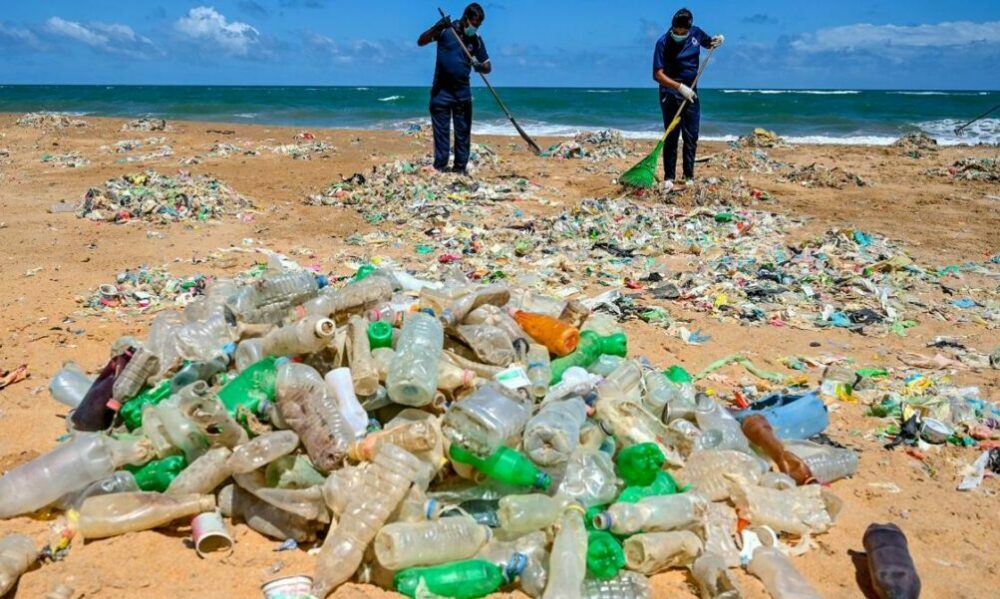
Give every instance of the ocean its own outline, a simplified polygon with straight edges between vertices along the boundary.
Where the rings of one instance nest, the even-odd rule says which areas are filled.
[[[0,112],[59,111],[83,115],[118,117],[153,116],[171,119],[309,127],[360,128],[400,130],[427,121],[429,90],[425,87],[58,86],[41,85],[0,85]],[[1000,114],[994,114],[956,136],[955,127],[1000,103],[1000,91],[921,91],[701,89],[703,139],[732,140],[758,126],[775,131],[793,142],[885,145],[906,133],[923,131],[944,144],[1000,144]],[[584,130],[619,129],[629,138],[657,138],[662,129],[656,88],[603,89],[599,88],[538,88],[498,88],[501,96],[522,125],[534,135],[568,136]],[[474,133],[516,135],[485,88],[474,87],[475,117]]]

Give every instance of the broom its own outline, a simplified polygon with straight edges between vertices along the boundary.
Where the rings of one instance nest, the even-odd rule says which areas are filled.
[[[619,177],[619,183],[625,186],[649,189],[654,187],[656,182],[656,170],[667,138],[680,122],[683,111],[689,103],[686,99],[679,108],[674,117],[652,152],[642,160]],[[706,68],[715,48],[711,48],[700,68],[693,83],[692,88],[696,87],[698,81]]]

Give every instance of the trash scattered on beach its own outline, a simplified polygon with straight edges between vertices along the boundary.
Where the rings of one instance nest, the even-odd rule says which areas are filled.
[[[925,133],[921,132],[914,132],[905,135],[893,142],[890,147],[900,150],[900,154],[906,156],[917,159],[921,158],[927,154],[937,153],[938,147],[937,141]]]
[[[869,184],[860,176],[837,167],[830,168],[814,163],[806,166],[794,166],[782,173],[782,177],[786,180],[800,184],[805,187],[824,187],[840,189],[849,186],[865,187]]]
[[[89,165],[90,161],[84,157],[78,152],[73,151],[65,154],[43,154],[41,158],[41,162],[67,168],[78,168]]]
[[[984,157],[980,158],[963,158],[953,163],[951,167],[931,169],[926,172],[930,175],[946,177],[956,180],[961,180],[995,182],[1000,182],[1000,158],[993,158]]]
[[[768,130],[761,128],[755,128],[751,133],[740,137],[736,143],[739,147],[754,148],[786,148],[791,146],[786,140],[773,131]]]
[[[85,120],[73,118],[71,115],[55,112],[32,112],[24,115],[17,120],[16,125],[20,127],[43,128],[54,128],[59,129],[73,127],[84,127],[88,125]]]
[[[80,205],[78,215],[92,220],[107,221],[122,223],[137,220],[166,223],[189,220],[205,220],[214,219],[254,208],[252,201],[244,197],[221,181],[206,175],[195,175],[182,171],[174,178],[152,170],[141,173],[135,173],[108,180],[103,187],[91,188],[85,195]]]
[[[167,124],[164,119],[154,118],[138,118],[127,122],[122,125],[121,131],[125,132],[132,131],[163,131],[167,130]]]

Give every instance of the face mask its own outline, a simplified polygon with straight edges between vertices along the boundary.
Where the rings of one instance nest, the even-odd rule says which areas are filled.
[[[684,41],[688,38],[689,34],[679,35],[672,32],[670,33],[671,37],[675,42],[679,42],[679,43]]]
[[[478,28],[470,25],[465,28],[465,36],[470,37],[471,37],[475,36],[478,30]]]

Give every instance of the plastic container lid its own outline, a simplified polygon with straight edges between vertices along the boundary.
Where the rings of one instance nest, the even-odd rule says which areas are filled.
[[[392,348],[392,338],[393,326],[386,322],[380,320],[369,323],[367,333],[371,349],[384,348]]]

